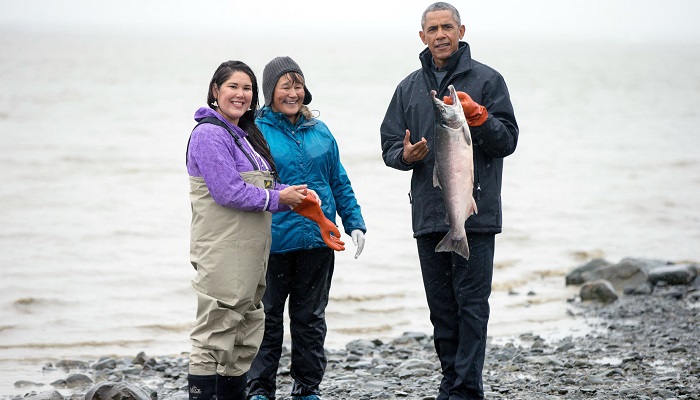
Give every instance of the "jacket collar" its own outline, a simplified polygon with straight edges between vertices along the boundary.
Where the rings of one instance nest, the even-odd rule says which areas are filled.
[[[247,132],[238,126],[231,123],[218,112],[208,107],[200,107],[195,113],[195,120],[198,122],[205,118],[210,117],[216,118],[228,126],[230,130],[234,131],[241,137],[248,136]]]
[[[256,120],[273,125],[283,126],[289,129],[296,129],[302,126],[311,126],[316,124],[316,119],[308,120],[301,114],[294,125],[290,121],[286,116],[286,115],[280,112],[276,112],[269,106],[267,105],[257,111]]]
[[[465,42],[459,42],[458,49],[449,57],[446,69],[448,76],[454,75],[456,73],[470,70],[472,62],[469,44]],[[423,70],[430,73],[434,67],[432,54],[430,52],[428,48],[426,48],[420,53],[419,58],[421,62]]]

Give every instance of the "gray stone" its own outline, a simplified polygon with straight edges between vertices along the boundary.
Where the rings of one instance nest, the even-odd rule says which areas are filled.
[[[85,361],[73,360],[60,360],[55,364],[57,368],[72,369],[79,368],[83,368],[85,369],[89,367],[89,363]]]
[[[85,396],[85,400],[120,400],[124,399],[133,400],[151,400],[151,396],[144,390],[132,384],[123,382],[103,382],[90,389]]]
[[[357,369],[371,369],[375,366],[369,361],[360,361],[350,366],[350,368]]]
[[[645,282],[637,286],[628,286],[624,288],[624,295],[649,295],[653,293],[653,286],[649,282]]]
[[[597,389],[589,387],[584,387],[580,388],[581,393],[588,395],[592,395],[596,393]]]
[[[93,382],[91,378],[84,374],[70,374],[66,379],[66,388],[75,388],[88,386],[92,384]]]
[[[372,380],[365,383],[364,382],[364,387],[371,390],[379,389],[383,389],[389,387],[389,385],[387,382],[381,381]]]
[[[66,380],[64,379],[60,379],[53,381],[50,385],[54,387],[65,388],[66,386]]]
[[[17,388],[27,387],[34,386],[42,386],[43,384],[31,381],[25,380],[19,380],[14,383],[14,387]]]
[[[434,367],[433,363],[425,360],[417,359],[410,359],[400,364],[396,369],[406,369],[406,370],[423,368],[430,369]]]
[[[61,393],[56,390],[52,390],[54,391],[45,391],[33,396],[29,396],[24,398],[24,400],[64,400],[64,398],[61,394]]]
[[[665,282],[671,285],[686,285],[691,283],[697,277],[697,271],[695,267],[691,265],[670,265],[655,269],[649,274],[648,281],[652,284],[656,284],[660,282]]]
[[[586,281],[585,275],[591,271],[604,267],[612,265],[611,263],[603,259],[598,258],[592,260],[587,263],[576,268],[566,276],[566,285],[580,285]]]
[[[584,283],[580,290],[580,296],[583,301],[595,301],[603,303],[610,303],[617,300],[618,296],[610,282],[601,279],[594,281]]]
[[[567,352],[567,351],[575,348],[576,347],[574,343],[570,342],[566,342],[557,347],[555,351],[558,353]]]
[[[560,359],[556,357],[552,356],[530,356],[523,359],[528,363],[544,365],[549,365],[564,366],[564,362]]]
[[[350,352],[357,354],[366,354],[373,351],[376,346],[374,342],[367,340],[356,340],[350,342],[346,344],[346,349]]]
[[[611,266],[598,269],[588,277],[587,281],[602,279],[609,281],[616,290],[622,290],[627,286],[637,286],[647,281],[648,274],[644,265],[636,260],[627,258]]]
[[[108,369],[112,369],[116,368],[117,363],[115,359],[111,358],[108,358],[100,360],[94,365],[93,364],[93,369],[97,370]]]

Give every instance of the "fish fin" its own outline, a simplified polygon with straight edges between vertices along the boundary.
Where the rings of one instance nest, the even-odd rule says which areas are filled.
[[[462,128],[462,132],[466,142],[468,146],[472,146],[472,141],[470,131],[467,124],[463,124]]]
[[[442,190],[442,188],[439,182],[438,167],[437,162],[434,166],[433,175],[433,187],[440,187]]]
[[[445,217],[445,224],[450,225],[449,214],[446,214]]]
[[[435,249],[436,252],[454,252],[458,254],[464,258],[468,260],[470,255],[469,247],[466,235],[458,240],[452,240],[452,233],[450,230],[445,236],[438,244]]]
[[[476,202],[474,198],[472,196],[471,201],[471,202],[467,207],[467,218],[472,215],[477,214],[478,214],[478,210]]]

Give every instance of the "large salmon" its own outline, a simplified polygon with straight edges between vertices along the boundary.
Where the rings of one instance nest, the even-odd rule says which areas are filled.
[[[449,105],[437,98],[435,90],[431,91],[435,114],[436,129],[435,162],[433,177],[433,186],[442,188],[445,207],[447,212],[446,221],[450,226],[450,230],[436,247],[435,252],[454,252],[467,259],[469,258],[469,249],[465,227],[465,221],[473,214],[477,213],[477,206],[473,197],[474,177],[473,154],[471,134],[454,86],[449,85],[449,93],[453,104]]]

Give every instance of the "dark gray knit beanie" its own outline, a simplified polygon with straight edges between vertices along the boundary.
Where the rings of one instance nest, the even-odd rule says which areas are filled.
[[[294,60],[287,56],[277,57],[272,60],[264,67],[263,76],[263,82],[262,82],[265,105],[270,105],[273,101],[273,95],[274,89],[280,77],[289,72],[295,72],[304,77],[303,73],[298,65]],[[312,95],[304,83],[305,98],[302,104],[307,105],[312,101]]]

